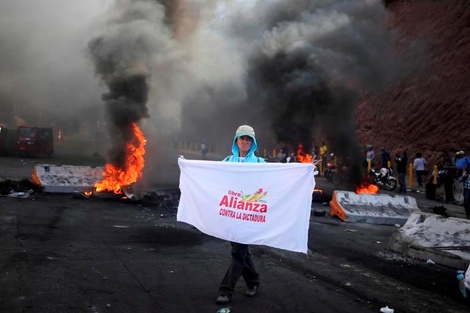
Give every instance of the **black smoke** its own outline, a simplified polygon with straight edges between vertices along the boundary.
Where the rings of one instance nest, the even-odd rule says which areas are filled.
[[[266,15],[266,29],[263,35],[261,45],[254,49],[249,60],[250,94],[251,102],[258,103],[263,116],[271,116],[271,126],[277,140],[296,144],[300,143],[309,152],[315,139],[317,144],[324,139],[329,143],[330,151],[334,151],[343,162],[356,165],[350,169],[357,181],[360,177],[361,151],[356,137],[354,120],[356,103],[367,92],[380,92],[386,90],[393,82],[406,73],[404,65],[411,62],[393,54],[392,48],[397,38],[395,33],[386,27],[386,12],[381,1],[358,0],[352,1],[300,1],[283,1],[269,8]],[[315,134],[321,138],[313,138]]]
[[[234,130],[240,124],[249,124],[255,127],[261,148],[269,149],[281,141],[295,147],[300,144],[309,152],[314,144],[326,141],[332,151],[349,163],[360,164],[362,156],[355,132],[355,109],[359,100],[369,93],[380,93],[416,69],[411,47],[400,46],[400,56],[395,48],[401,36],[387,25],[387,12],[381,0],[270,0],[253,2],[251,6],[225,2],[231,11],[226,11],[223,20],[212,24],[204,20],[205,9],[218,7],[211,1],[165,1],[134,1],[122,0],[116,2],[116,9],[106,32],[90,41],[89,45],[97,73],[105,83],[108,90],[103,96],[109,117],[113,139],[124,138],[113,150],[114,160],[119,160],[121,144],[127,139],[127,124],[140,121],[152,112],[152,120],[162,120],[158,114],[165,108],[177,117],[182,136],[194,141],[205,139],[209,142],[224,145],[229,149]],[[154,107],[146,108],[150,98]]]
[[[396,81],[411,73],[417,67],[407,47],[399,57],[394,48],[400,36],[387,26],[387,14],[383,2],[378,0],[346,0],[342,1],[320,0],[311,1],[301,0],[281,1],[258,1],[255,6],[236,15],[233,23],[227,32],[244,57],[246,64],[245,85],[246,95],[228,109],[226,104],[234,98],[223,98],[227,91],[211,90],[209,100],[215,99],[219,101],[209,109],[211,122],[200,119],[199,124],[220,127],[235,126],[226,123],[222,126],[213,123],[216,119],[226,121],[226,112],[230,112],[230,120],[252,123],[259,132],[273,135],[275,142],[288,143],[293,146],[300,144],[310,153],[313,143],[318,144],[322,141],[328,142],[330,149],[346,162],[358,165],[352,171],[359,174],[362,154],[355,132],[355,109],[358,102],[365,94],[385,91]]]
[[[143,119],[149,117],[147,103],[149,95],[151,75],[151,70],[155,63],[155,57],[166,49],[166,39],[158,40],[169,32],[165,26],[164,7],[152,1],[117,1],[108,23],[108,27],[103,34],[92,39],[89,43],[89,51],[95,66],[95,72],[106,85],[107,91],[102,95],[102,99],[105,103],[108,122],[108,128],[110,135],[110,145],[108,161],[115,165],[120,166],[124,165],[127,149],[126,145],[136,139],[133,133],[133,124],[138,124]]]

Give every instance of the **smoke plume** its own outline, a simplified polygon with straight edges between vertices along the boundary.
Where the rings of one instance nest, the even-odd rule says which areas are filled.
[[[307,1],[302,0],[283,1],[259,1],[253,6],[235,13],[231,24],[225,31],[238,48],[246,65],[244,98],[240,99],[230,96],[230,87],[215,90],[207,88],[205,92],[213,102],[211,121],[222,120],[226,126],[227,110],[232,120],[251,123],[262,133],[272,134],[275,142],[281,142],[296,146],[300,143],[309,153],[313,143],[318,144],[322,141],[328,142],[330,147],[340,158],[347,159],[353,164],[361,164],[361,151],[355,135],[354,115],[356,102],[367,93],[385,91],[393,82],[416,69],[418,65],[408,51],[399,56],[393,48],[399,36],[386,27],[387,14],[381,1],[365,0],[332,1],[326,0]],[[358,178],[359,167],[352,169]],[[199,123],[207,126],[207,121]]]
[[[116,13],[105,34],[90,42],[90,49],[95,59],[96,71],[107,84],[109,91],[104,97],[115,132],[127,129],[119,125],[130,120],[137,122],[151,111],[155,125],[170,125],[182,136],[194,141],[206,140],[213,142],[225,137],[228,143],[235,128],[241,124],[250,124],[255,127],[264,147],[272,147],[278,142],[296,148],[300,143],[309,154],[314,145],[324,140],[338,156],[354,164],[361,164],[361,151],[355,135],[355,107],[359,99],[368,93],[385,91],[392,83],[416,68],[407,50],[399,58],[394,48],[399,36],[387,27],[387,14],[383,3],[378,0],[355,0],[341,1],[271,0],[254,2],[240,1],[215,2],[211,1],[117,1],[115,8]],[[149,96],[152,105],[146,107]],[[351,171],[359,174],[359,167]],[[112,137],[127,138],[121,134]]]
[[[94,32],[99,27],[96,18],[105,11],[109,1],[104,0],[100,1],[91,0],[75,1],[49,0],[38,1],[30,0],[1,0],[0,5],[0,94],[0,107],[1,113],[0,122],[6,123],[11,129],[22,124],[62,128],[66,136],[75,135],[81,128],[86,129],[94,125],[95,119],[101,117],[103,111],[99,103],[99,85],[93,75],[93,68],[86,58],[86,43],[89,39],[89,34]]]
[[[158,136],[177,136],[194,141],[206,140],[208,144],[223,147],[222,154],[229,153],[234,131],[239,124],[250,124],[255,128],[261,150],[270,151],[278,142],[295,147],[301,143],[309,152],[313,145],[326,141],[332,151],[344,158],[361,158],[355,131],[355,107],[359,99],[370,93],[379,93],[399,79],[415,70],[418,50],[400,44],[400,51],[396,48],[400,35],[387,26],[387,12],[381,0],[224,0],[135,0],[85,0],[76,5],[59,0],[29,1],[28,11],[14,0],[5,0],[0,3],[0,38],[4,44],[0,48],[3,61],[0,66],[0,107],[11,117],[14,113],[33,123],[39,120],[80,130],[92,126],[106,115],[112,163],[121,163],[123,144],[133,138],[128,125],[139,122],[151,142]]]
[[[163,22],[164,18],[164,9],[147,1],[119,1],[110,20],[106,33],[91,40],[89,44],[90,53],[94,61],[96,74],[100,76],[106,85],[108,90],[102,97],[106,104],[106,109],[108,116],[111,144],[110,162],[118,165],[123,164],[126,153],[126,144],[133,141],[132,124],[138,123],[144,118],[149,116],[146,104],[148,99],[150,74],[150,69],[156,62],[159,54],[166,54],[168,31]]]

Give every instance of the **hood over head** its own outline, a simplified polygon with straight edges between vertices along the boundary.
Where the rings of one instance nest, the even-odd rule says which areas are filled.
[[[251,147],[247,154],[245,158],[245,162],[265,162],[263,158],[259,158],[254,154],[258,147],[253,127],[246,125],[242,125],[237,128],[232,144],[232,151],[233,155],[225,159],[225,161],[234,162],[239,162],[239,150],[238,146],[236,142],[239,136],[248,136],[253,139]]]

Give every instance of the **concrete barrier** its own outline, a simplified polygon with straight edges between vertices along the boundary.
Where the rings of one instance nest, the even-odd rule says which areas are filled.
[[[389,246],[391,250],[424,260],[430,260],[436,263],[459,269],[463,269],[467,268],[470,261],[470,220],[448,217],[430,213],[418,212],[411,214],[404,226],[398,229],[396,233],[392,235]]]
[[[330,215],[335,216],[346,222],[359,222],[377,224],[393,225],[397,224],[404,225],[411,214],[419,210],[415,198],[408,196],[400,196],[398,195],[392,196],[385,194],[356,194],[355,192],[336,190],[333,194],[330,204]]]
[[[32,175],[32,181],[37,185],[43,187],[43,192],[58,193],[68,193],[92,191],[94,184],[102,180],[103,176],[103,167],[99,167],[93,168],[89,166],[76,166],[68,165],[58,166],[51,164],[35,164]]]

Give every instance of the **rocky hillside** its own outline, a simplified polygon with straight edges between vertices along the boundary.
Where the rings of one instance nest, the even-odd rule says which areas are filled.
[[[391,27],[403,33],[405,41],[416,41],[424,46],[425,72],[403,81],[397,83],[384,94],[366,99],[359,104],[357,112],[358,136],[363,144],[372,143],[376,148],[377,152],[382,145],[394,154],[406,150],[412,159],[416,152],[422,152],[431,165],[436,162],[441,151],[454,149],[470,151],[470,0],[444,0],[440,1],[418,0],[407,1],[388,1],[389,21]]]

